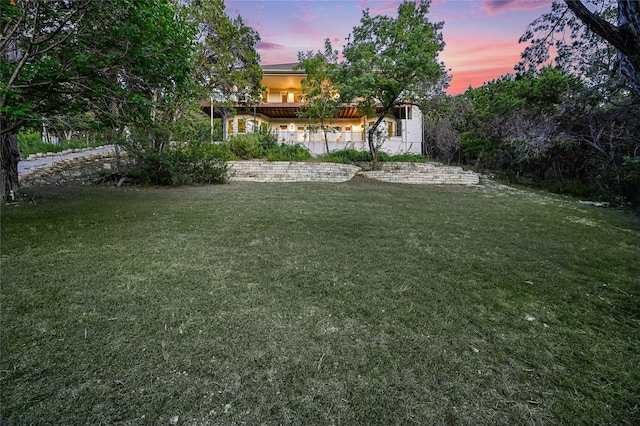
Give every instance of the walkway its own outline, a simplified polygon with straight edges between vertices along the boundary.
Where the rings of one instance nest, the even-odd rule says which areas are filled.
[[[37,170],[53,164],[57,162],[85,157],[97,154],[106,154],[115,152],[115,147],[112,145],[102,147],[79,150],[68,150],[60,153],[40,155],[31,155],[25,160],[21,160],[18,164],[18,172],[19,176],[24,174],[25,172]]]

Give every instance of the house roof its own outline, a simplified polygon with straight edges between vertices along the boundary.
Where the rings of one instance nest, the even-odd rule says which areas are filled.
[[[287,72],[289,73],[294,72],[299,73],[303,73],[303,70],[294,70],[295,65],[296,66],[300,64],[296,62],[296,63],[273,64],[269,65],[263,65],[261,70],[268,72]]]

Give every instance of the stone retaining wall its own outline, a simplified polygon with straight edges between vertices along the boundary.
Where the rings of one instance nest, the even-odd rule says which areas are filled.
[[[431,163],[399,163],[381,163],[381,170],[375,171],[364,171],[360,174],[369,178],[387,182],[410,184],[454,184],[475,185],[479,183],[479,175],[471,171],[465,171],[461,167],[436,165]]]
[[[342,182],[349,181],[356,175],[387,182],[410,184],[453,184],[474,185],[479,183],[479,175],[470,171],[464,171],[461,167],[444,166],[428,163],[380,163],[381,171],[363,171],[360,167],[348,164],[303,162],[272,162],[260,160],[251,160],[247,161],[228,161],[231,182]],[[21,186],[56,184],[69,181],[93,182],[102,175],[113,173],[117,170],[116,158],[110,153],[54,162],[40,169],[26,171],[20,177]],[[128,160],[125,155],[121,160],[124,167]]]
[[[361,169],[353,165],[332,163],[278,162],[273,162],[258,160],[253,160],[249,161],[231,161],[227,162],[230,173],[230,181],[276,182],[344,182],[353,178]]]
[[[98,154],[80,158],[58,161],[38,169],[26,171],[19,176],[20,185],[26,187],[34,185],[43,185],[58,184],[71,181],[78,181],[89,184],[93,182],[102,175],[116,172],[117,168],[117,161],[111,152],[106,154]],[[128,160],[125,156],[121,160],[123,167]]]

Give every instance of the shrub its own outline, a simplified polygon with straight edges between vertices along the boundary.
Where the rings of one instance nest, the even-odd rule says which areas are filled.
[[[266,154],[266,159],[269,161],[304,161],[310,158],[311,156],[310,152],[299,144],[294,145],[281,144],[281,145],[272,147],[268,150]]]
[[[371,156],[370,152],[366,151],[360,151],[353,149],[344,149],[331,152],[328,156],[328,161],[333,162],[350,164],[348,163],[364,162],[371,161]]]
[[[194,150],[187,146],[173,146],[160,151],[149,149],[142,153],[138,152],[136,166],[129,170],[129,175],[136,180],[144,184],[157,185],[169,185],[173,186],[189,184],[200,184],[223,183],[227,181],[227,166],[220,160],[199,150]]]
[[[240,159],[244,159],[263,158],[265,149],[260,145],[260,135],[257,133],[250,133],[234,136],[229,140],[231,152]]]
[[[277,147],[277,141],[278,139],[277,134],[274,130],[270,124],[262,123],[256,131],[258,138],[259,145],[266,151],[272,148]]]
[[[210,143],[210,137],[205,131],[200,131],[187,121],[143,129],[132,129],[131,137],[123,143],[130,157],[134,159],[134,165],[127,171],[131,177],[144,184],[161,185],[178,185],[204,183],[224,183],[227,179],[227,168],[224,161],[233,155],[229,150],[229,145]],[[184,142],[175,142],[168,139],[171,134],[179,135]]]
[[[465,157],[471,160],[479,159],[484,156],[492,156],[493,154],[492,144],[491,140],[476,137],[475,132],[467,132],[462,134],[460,145],[462,147]]]

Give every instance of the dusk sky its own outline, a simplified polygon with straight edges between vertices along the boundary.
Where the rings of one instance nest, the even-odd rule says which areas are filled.
[[[550,10],[551,0],[432,0],[429,16],[431,22],[444,22],[443,34],[446,46],[440,56],[453,77],[448,93],[455,94],[463,92],[470,86],[477,87],[485,82],[511,72],[525,46],[517,42],[529,23],[542,14]],[[225,0],[227,14],[233,17],[240,15],[246,23],[259,32],[261,41],[257,48],[263,65],[296,62],[298,51],[322,50],[326,38],[330,39],[335,49],[341,52],[346,38],[355,26],[359,25],[363,10],[369,8],[372,15],[383,14],[395,16],[401,0]]]

